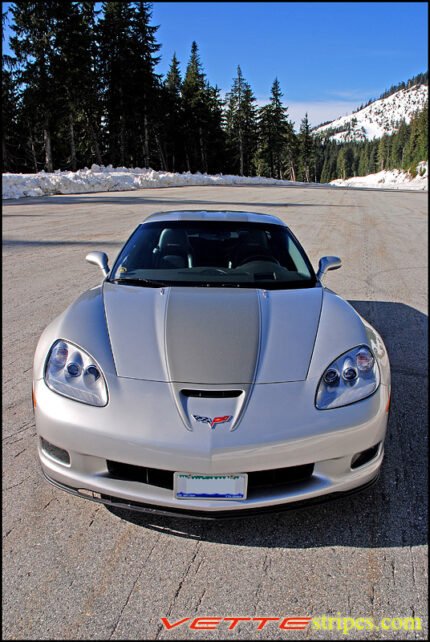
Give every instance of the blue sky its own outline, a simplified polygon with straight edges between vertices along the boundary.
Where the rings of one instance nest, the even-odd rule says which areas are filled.
[[[425,2],[153,2],[153,24],[160,25],[156,38],[162,45],[159,72],[165,74],[175,51],[184,72],[188,60],[192,41],[197,40],[203,65],[210,82],[219,86],[224,92],[229,90],[239,63],[260,104],[268,100],[273,79],[278,76],[291,119],[298,125],[307,110],[312,125],[344,115],[368,100],[379,96],[385,89],[428,69],[428,6]]]

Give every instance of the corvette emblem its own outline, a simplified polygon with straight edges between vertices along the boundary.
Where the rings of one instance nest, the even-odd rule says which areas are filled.
[[[193,415],[193,418],[197,421],[202,423],[206,423],[210,425],[211,429],[215,429],[216,425],[218,424],[227,423],[231,421],[233,417],[231,416],[222,416],[213,418],[202,416],[197,415]]]

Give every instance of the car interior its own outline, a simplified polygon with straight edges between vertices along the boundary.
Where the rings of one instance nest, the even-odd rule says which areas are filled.
[[[212,278],[225,277],[242,281],[282,281],[296,279],[309,279],[311,275],[305,260],[285,228],[271,230],[269,226],[251,225],[222,226],[213,227],[191,223],[187,225],[170,225],[150,224],[142,226],[130,240],[120,258],[118,272],[122,277],[159,278],[170,280],[172,276],[177,280],[191,280],[201,276]]]

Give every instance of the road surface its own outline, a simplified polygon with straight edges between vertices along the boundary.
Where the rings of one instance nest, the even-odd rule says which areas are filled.
[[[427,193],[317,188],[217,186],[151,189],[132,192],[68,195],[5,202],[3,213],[3,638],[9,639],[137,639],[222,638],[265,639],[427,638],[427,477]],[[83,259],[90,250],[104,250],[112,260],[137,223],[154,211],[177,209],[219,209],[252,210],[280,216],[300,239],[316,268],[320,255],[340,255],[343,269],[327,274],[326,284],[348,300],[380,331],[388,348],[392,364],[393,398],[384,465],[379,483],[363,494],[305,510],[219,523],[208,523],[115,511],[61,492],[43,481],[36,457],[36,437],[31,404],[32,360],[38,337],[46,325],[83,291],[101,281],[101,272]],[[340,631],[282,631],[271,620],[258,632],[255,622],[243,622],[230,632],[224,623],[215,631],[190,631],[186,623],[167,632],[159,617],[171,620],[201,616],[285,617],[283,616],[322,616],[363,617],[421,617],[424,629],[417,632],[352,631],[346,636]]]

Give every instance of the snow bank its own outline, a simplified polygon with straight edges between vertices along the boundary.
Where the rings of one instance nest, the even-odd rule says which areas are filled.
[[[421,162],[417,167],[417,174],[415,178],[406,172],[399,170],[391,170],[383,171],[363,177],[355,177],[347,179],[338,179],[331,181],[330,185],[338,186],[357,187],[384,188],[395,189],[428,190],[428,162]]]
[[[66,194],[121,191],[163,187],[217,185],[289,185],[300,184],[285,180],[280,181],[275,179],[259,177],[244,177],[228,175],[217,175],[182,173],[172,173],[139,168],[129,169],[122,167],[117,168],[92,165],[91,169],[86,168],[75,172],[58,170],[53,173],[42,172],[35,174],[3,174],[3,199],[12,199],[59,194]]]
[[[328,185],[311,183],[303,183],[259,177],[244,177],[220,174],[216,175],[183,173],[171,173],[138,168],[132,169],[107,167],[95,165],[76,172],[58,170],[53,173],[21,174],[3,174],[3,199],[16,199],[24,197],[34,197],[57,194],[70,194],[96,192],[109,192],[135,190],[146,188],[217,185],[264,185],[325,187],[334,186],[375,187],[386,187],[396,189],[412,189],[423,190],[427,189],[427,163],[420,163],[418,170],[426,171],[424,176],[413,179],[408,175],[398,170],[383,172],[365,177],[358,177],[345,180],[337,179]]]

